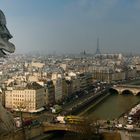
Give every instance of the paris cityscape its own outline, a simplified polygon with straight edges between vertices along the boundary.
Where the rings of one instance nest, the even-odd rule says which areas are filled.
[[[0,1],[0,16],[0,139],[7,140],[99,140],[140,140],[140,51],[139,47],[140,43],[139,37],[140,33],[139,22],[140,2],[137,0],[133,1],[125,0],[123,2],[119,0],[106,0],[106,3],[102,0],[74,0],[64,1],[51,0],[39,2],[38,0],[24,1],[13,0],[13,2],[9,1]]]
[[[139,84],[140,68],[140,56],[125,56],[121,54],[101,54],[97,41],[97,49],[94,55],[88,54],[84,51],[78,55],[70,55],[63,56],[51,55],[45,56],[37,54],[38,55],[21,55],[15,54],[11,55],[7,58],[2,58],[0,67],[1,71],[0,80],[1,78],[1,103],[11,113],[14,118],[16,129],[22,132],[22,122],[24,125],[24,131],[29,131],[25,133],[27,140],[32,136],[36,137],[40,136],[39,139],[47,137],[45,131],[62,130],[68,129],[68,124],[76,127],[75,125],[84,127],[85,130],[86,121],[94,126],[93,135],[94,134],[96,135],[107,131],[113,135],[117,135],[121,133],[127,132],[126,139],[130,135],[138,135],[140,127],[139,116],[140,104],[139,106],[140,96],[139,98],[140,90]],[[77,129],[78,133],[81,132],[81,128]],[[93,127],[89,126],[88,131]],[[22,120],[20,119],[22,111]],[[43,132],[41,131],[43,126]]]

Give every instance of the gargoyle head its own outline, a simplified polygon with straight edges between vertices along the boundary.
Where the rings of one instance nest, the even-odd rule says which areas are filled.
[[[0,10],[0,57],[5,57],[6,56],[6,52],[11,53],[13,53],[15,51],[15,47],[14,44],[13,44],[10,42],[9,41],[10,38],[11,40],[12,36],[8,30],[6,26],[6,21],[4,13]]]

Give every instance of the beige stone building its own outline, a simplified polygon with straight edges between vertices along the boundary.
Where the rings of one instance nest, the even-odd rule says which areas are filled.
[[[45,102],[44,98],[45,92],[43,87],[38,84],[34,82],[35,83],[30,83],[25,86],[27,87],[14,87],[10,89],[5,91],[5,107],[8,108],[15,110],[20,110],[26,112],[38,112],[43,110],[44,109],[43,106],[45,106]]]
[[[33,67],[39,68],[43,68],[43,67],[45,64],[44,63],[36,62],[32,62],[31,65]]]
[[[126,78],[126,72],[121,70],[122,69],[120,69],[116,71],[112,68],[111,67],[103,66],[94,66],[93,73],[94,80],[95,79],[101,81],[111,83],[109,82],[123,80]]]

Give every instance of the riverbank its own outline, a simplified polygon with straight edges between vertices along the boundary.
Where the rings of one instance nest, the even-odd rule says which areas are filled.
[[[139,123],[139,119],[137,117],[137,120],[136,118],[134,122],[134,117],[130,116],[132,117],[130,117],[129,113],[133,107],[134,109],[139,103],[140,105],[140,101],[137,102],[137,103],[130,108],[124,113],[119,117],[118,122],[121,124],[126,125],[130,123],[131,125],[135,126],[135,130],[137,127],[139,130],[139,126],[140,128],[138,121]],[[127,118],[132,118],[131,121]]]
[[[129,111],[137,105],[140,104],[140,101],[139,101],[131,107],[119,116],[118,119],[121,119],[126,113],[127,115]]]
[[[140,103],[140,101],[137,101],[134,105],[129,108],[116,119],[121,120],[124,115],[127,114],[128,114],[129,111],[134,107]],[[125,82],[125,84],[134,85],[140,85],[140,79],[135,79],[133,80],[132,80]]]
[[[112,120],[117,119],[124,113],[129,109],[131,108],[139,102],[140,102],[140,98],[139,96],[135,96],[130,94],[124,95],[120,95],[116,93],[109,93],[111,94],[100,103],[96,106],[92,108],[88,111],[86,115],[90,118],[95,118],[99,120]]]
[[[106,93],[108,96],[108,88],[101,90],[93,94],[93,95],[88,98],[86,98],[81,102],[75,105],[69,112],[70,114],[74,115],[78,115],[85,110],[90,106],[94,103],[92,102],[97,102],[98,104],[103,100],[102,97],[106,96]]]
[[[96,101],[90,106],[80,113],[79,112],[78,116],[83,116],[89,111],[94,108],[98,105],[100,104],[98,103],[100,103],[107,98],[110,94],[111,93],[106,93],[108,94],[103,95],[100,99]]]
[[[140,79],[134,79],[136,80],[132,80],[125,83],[125,84],[136,85],[140,85]]]

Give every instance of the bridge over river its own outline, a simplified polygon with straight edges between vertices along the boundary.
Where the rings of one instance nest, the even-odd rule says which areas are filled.
[[[93,132],[95,132],[95,127],[91,127],[91,125],[86,123],[86,122],[83,124],[69,124],[55,123],[44,122],[43,125],[43,132],[47,132],[58,131],[66,131],[73,132],[77,133],[86,134]]]
[[[126,85],[116,85],[111,88],[115,90],[120,94],[122,94],[128,92],[133,94],[134,95],[139,95],[140,93],[140,86],[136,85],[128,85],[124,84]]]

